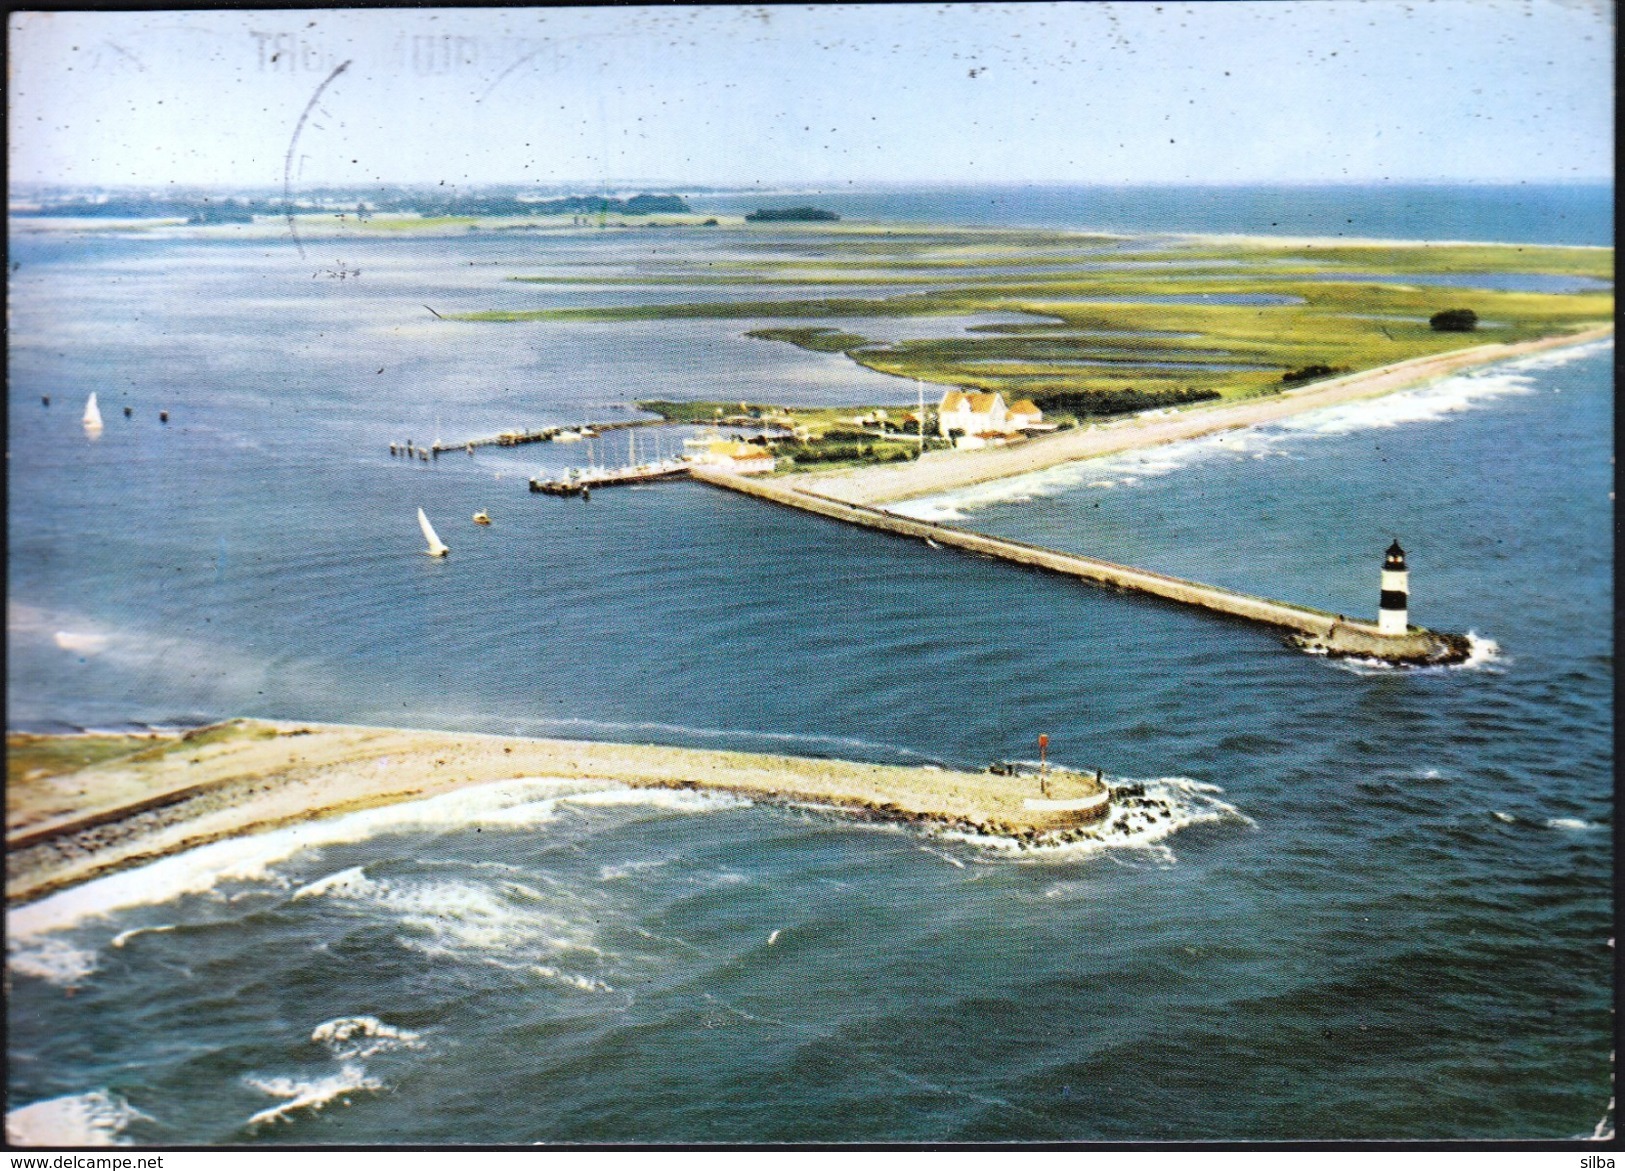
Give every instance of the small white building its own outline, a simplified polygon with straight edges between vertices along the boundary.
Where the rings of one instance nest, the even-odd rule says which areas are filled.
[[[1043,423],[1043,412],[1029,399],[1023,399],[1010,406],[1007,410],[1007,420],[1017,431],[1040,427]]]

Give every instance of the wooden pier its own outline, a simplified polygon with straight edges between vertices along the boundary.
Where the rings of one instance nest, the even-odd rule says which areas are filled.
[[[1333,657],[1367,658],[1406,665],[1442,665],[1463,662],[1471,651],[1465,636],[1410,627],[1404,635],[1381,635],[1376,624],[1162,574],[937,523],[912,519],[871,507],[697,466],[690,474],[699,481],[858,526],[909,537],[1067,576],[1094,584],[1161,598],[1288,632],[1294,646]]]
[[[491,436],[485,436],[453,443],[434,443],[427,449],[436,456],[443,452],[470,451],[474,448],[490,446],[508,447],[555,441],[568,434],[579,440],[595,437],[603,433],[639,427],[663,425],[667,420],[656,418],[599,423],[588,423],[578,426],[565,426],[559,425],[529,430],[507,430]]]

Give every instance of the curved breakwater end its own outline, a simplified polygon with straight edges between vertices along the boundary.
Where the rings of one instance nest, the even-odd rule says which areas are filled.
[[[449,794],[461,788],[529,778],[678,790],[708,790],[767,800],[823,802],[889,821],[1029,839],[1054,830],[1053,815],[1027,808],[1026,798],[1038,796],[1036,780],[941,769],[646,745],[538,739],[322,724],[237,720],[172,738],[131,738],[132,752],[74,771],[40,776],[24,767],[7,788],[7,905],[12,909],[93,879],[227,839],[273,831],[292,832],[319,819]],[[1087,777],[1072,777],[1064,797],[1085,798],[1106,791]],[[1106,801],[1091,816],[1110,811]]]

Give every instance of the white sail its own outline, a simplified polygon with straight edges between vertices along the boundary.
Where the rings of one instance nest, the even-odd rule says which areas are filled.
[[[85,427],[99,430],[104,424],[97,403],[96,393],[92,392],[89,397],[82,420]]]
[[[445,556],[449,552],[449,548],[442,542],[433,528],[423,510],[418,508],[418,519],[423,533],[428,543],[427,551],[430,556],[437,557]]]

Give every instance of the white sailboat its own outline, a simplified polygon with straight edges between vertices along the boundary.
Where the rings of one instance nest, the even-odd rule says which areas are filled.
[[[97,403],[96,393],[92,392],[89,396],[82,420],[84,427],[89,431],[101,431],[104,425]]]
[[[418,519],[423,533],[428,543],[427,553],[432,557],[443,557],[449,552],[449,548],[440,539],[428,519],[421,506],[418,510]]]

